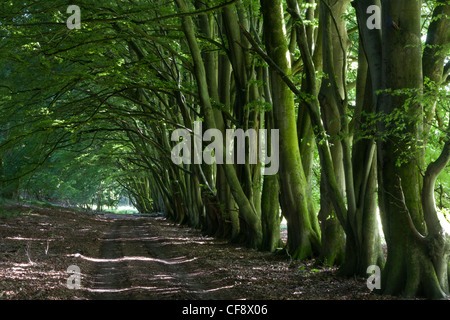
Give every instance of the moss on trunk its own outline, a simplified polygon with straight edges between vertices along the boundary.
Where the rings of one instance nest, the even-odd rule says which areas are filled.
[[[287,245],[289,252],[293,258],[298,259],[310,258],[316,256],[320,250],[320,230],[314,227],[319,225],[313,221],[308,209],[307,192],[307,183],[301,161],[297,131],[294,97],[292,92],[276,72],[272,71],[271,77],[273,108],[276,129],[279,129],[280,143],[279,153],[280,163],[280,187],[281,193],[280,202],[283,213],[288,223],[288,238]],[[287,42],[286,40],[282,1],[278,0],[265,0],[261,2],[264,21],[265,42],[268,54],[284,73],[289,75],[291,71]]]

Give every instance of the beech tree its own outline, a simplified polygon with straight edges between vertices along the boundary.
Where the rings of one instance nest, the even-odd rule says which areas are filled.
[[[449,44],[449,3],[437,1],[428,33],[426,47],[423,52],[421,44],[421,19],[422,5],[420,1],[411,2],[401,1],[393,2],[382,1],[382,30],[360,31],[369,64],[376,110],[380,118],[376,126],[381,137],[377,140],[378,152],[378,168],[379,200],[388,250],[387,262],[383,274],[383,292],[387,294],[403,294],[409,296],[414,296],[420,293],[433,298],[443,298],[448,292],[449,281],[448,274],[448,243],[437,214],[434,197],[435,178],[443,171],[450,160],[449,151],[448,129],[444,129],[446,133],[445,142],[442,152],[438,159],[426,166],[424,159],[424,147],[430,120],[429,115],[435,107],[436,101],[426,104],[421,101],[420,96],[424,94],[424,82],[429,79],[439,86],[444,79],[444,66]],[[355,1],[361,30],[365,16],[361,10],[368,2]],[[368,41],[376,41],[378,47]]]
[[[0,152],[0,185],[2,198],[51,195],[81,206],[105,203],[112,187],[129,196],[140,213],[163,212],[168,219],[200,229],[207,234],[262,250],[285,253],[289,259],[316,259],[318,263],[339,267],[339,274],[367,276],[367,268],[374,265],[383,269],[381,293],[442,298],[449,294],[449,244],[442,213],[450,206],[448,165],[450,157],[448,85],[450,72],[448,54],[450,42],[448,1],[310,0],[217,0],[206,2],[194,0],[79,3],[81,17],[80,28],[68,28],[67,1],[33,1],[9,0],[0,3]],[[228,164],[229,155],[211,147],[236,150],[241,146],[235,139],[230,146],[205,134],[212,129],[226,137],[227,130],[255,130],[257,140],[245,139],[245,160],[237,163],[237,151]],[[264,158],[252,163],[250,150],[264,147],[267,155],[279,157],[279,173],[266,176]],[[186,162],[174,163],[170,155],[184,139],[194,141],[184,150]],[[222,158],[215,162],[196,161],[205,153]],[[283,242],[280,230],[283,219],[287,225],[287,239]],[[185,136],[172,135],[181,128]],[[271,129],[278,130],[279,136],[271,136]],[[383,251],[383,239],[387,247],[387,257]],[[266,138],[258,133],[267,129]]]
[[[316,256],[320,249],[320,233],[318,229],[317,216],[309,214],[306,190],[307,184],[302,165],[297,133],[295,112],[294,97],[293,93],[276,72],[272,72],[271,83],[274,112],[275,126],[280,129],[280,189],[281,193],[280,202],[283,212],[288,222],[288,248],[293,257],[301,259]],[[285,29],[283,15],[283,9],[281,1],[262,1],[262,10],[264,21],[265,42],[269,56],[285,75],[291,74],[286,36],[283,31]]]

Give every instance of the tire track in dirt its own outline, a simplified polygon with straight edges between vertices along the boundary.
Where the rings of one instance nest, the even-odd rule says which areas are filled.
[[[101,258],[93,258],[83,257],[96,263],[96,272],[90,293],[92,299],[103,300],[172,300],[233,299],[232,294],[226,289],[233,288],[232,284],[225,282],[225,276],[208,263],[207,259],[192,255],[192,252],[187,251],[189,240],[184,238],[178,238],[177,229],[173,227],[163,219],[135,218],[116,218],[108,234],[102,241]]]

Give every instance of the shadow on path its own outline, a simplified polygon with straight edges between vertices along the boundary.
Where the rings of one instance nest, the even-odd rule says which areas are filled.
[[[188,244],[189,240],[180,235],[178,229],[162,218],[139,218],[131,216],[123,216],[109,215],[108,218],[115,219],[108,234],[102,239],[101,258],[86,257],[81,255],[77,257],[96,263],[96,273],[91,288],[86,289],[90,292],[91,299],[102,300],[167,300],[236,299],[227,290],[232,289],[234,285],[226,282],[225,272],[208,265],[207,259],[200,256],[187,257],[188,252],[180,249],[184,244]]]

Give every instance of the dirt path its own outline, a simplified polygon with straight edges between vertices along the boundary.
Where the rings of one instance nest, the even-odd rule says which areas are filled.
[[[381,297],[369,292],[364,278],[343,278],[336,275],[336,268],[329,268],[315,265],[315,261],[291,261],[284,256],[248,249],[219,239],[203,236],[200,230],[194,230],[186,226],[179,226],[163,218],[145,218],[132,216],[92,215],[62,208],[45,208],[17,206],[6,209],[16,213],[7,220],[0,219],[0,299],[23,300],[131,299],[162,300],[235,300],[239,299],[256,300],[300,300],[321,299],[346,300],[389,299],[393,297]],[[81,290],[69,290],[67,286],[68,266],[77,265],[81,271]]]
[[[223,280],[226,276],[224,272],[219,270],[211,270],[209,263],[200,257],[188,257],[186,252],[182,249],[183,241],[180,237],[178,228],[171,227],[169,223],[163,219],[148,219],[118,216],[109,216],[115,220],[107,236],[102,240],[101,259],[80,256],[80,258],[95,262],[97,267],[93,282],[93,288],[88,290],[92,293],[92,299],[123,300],[128,299],[139,300],[196,299],[232,299],[236,297],[226,290],[234,286],[230,281]]]

